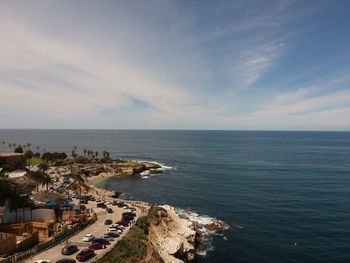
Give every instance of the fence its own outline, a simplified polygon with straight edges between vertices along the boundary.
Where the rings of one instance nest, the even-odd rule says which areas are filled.
[[[92,218],[85,222],[73,228],[63,232],[46,242],[39,244],[32,248],[28,250],[21,252],[15,254],[5,259],[0,261],[0,263],[8,263],[17,262],[42,251],[54,246],[64,240],[70,237],[75,234],[89,225],[94,223],[97,219],[97,215],[94,213]]]

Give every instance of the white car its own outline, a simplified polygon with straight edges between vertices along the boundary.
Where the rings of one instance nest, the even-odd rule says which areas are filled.
[[[121,229],[119,230],[121,230],[125,228],[124,226],[117,224],[113,224],[112,226],[111,224],[111,228]]]
[[[46,259],[47,260],[38,260],[34,262],[36,263],[51,263],[51,261]]]
[[[91,234],[86,234],[83,239],[84,242],[90,242],[93,238],[94,240],[94,236]]]
[[[110,228],[109,227],[108,232],[117,233],[115,234],[120,234],[123,232],[121,230],[114,228]]]
[[[114,238],[109,236],[108,234],[105,234],[99,238],[104,239],[105,239],[111,242],[112,241],[114,241]]]
[[[109,201],[108,201],[104,204],[109,205],[112,203]]]

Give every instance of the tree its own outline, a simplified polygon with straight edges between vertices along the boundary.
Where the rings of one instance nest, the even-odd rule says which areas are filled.
[[[22,146],[19,145],[18,147],[14,149],[14,152],[17,153],[23,153],[24,152]]]
[[[97,157],[99,153],[98,151],[95,151],[95,156]]]
[[[29,149],[31,147],[31,143],[27,143],[26,145]]]
[[[110,157],[110,153],[107,151],[103,151],[102,155],[104,156],[102,157]]]
[[[48,190],[48,185],[52,183],[51,177],[49,176],[48,172],[49,164],[48,166],[47,162],[43,162],[39,164],[39,168],[44,174],[45,175],[43,180],[42,183],[44,185],[46,185],[46,190]]]
[[[30,179],[34,180],[37,184],[37,192],[39,192],[39,186],[40,184],[44,184],[45,182],[45,173],[43,173],[43,172],[39,170],[40,171],[30,171],[27,175]]]
[[[87,149],[82,150],[84,151],[84,157],[86,155],[87,151]]]
[[[24,156],[27,161],[27,164],[29,168],[29,172],[31,168],[31,160],[34,155],[34,154],[30,149],[26,151],[25,152]]]

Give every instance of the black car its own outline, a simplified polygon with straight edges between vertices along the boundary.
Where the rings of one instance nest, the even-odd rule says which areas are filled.
[[[122,202],[120,202],[119,204],[118,202],[118,207],[124,207],[126,205]]]
[[[113,210],[110,208],[106,208],[106,212],[109,213],[113,213]]]
[[[105,245],[109,245],[110,243],[108,240],[100,238],[95,238],[97,239],[94,239],[90,242],[95,243],[99,243]]]
[[[105,204],[101,202],[102,203],[97,203],[97,207],[102,208],[106,208],[107,207],[106,204]]]
[[[108,220],[105,220],[105,225],[110,225],[114,222],[110,219],[106,219]]]
[[[107,232],[107,235],[113,238],[116,238],[120,236],[116,233],[112,232]]]
[[[64,255],[71,255],[78,251],[78,247],[76,245],[70,244],[62,248],[61,253]]]
[[[75,259],[66,258],[56,261],[56,263],[74,263],[77,261]]]

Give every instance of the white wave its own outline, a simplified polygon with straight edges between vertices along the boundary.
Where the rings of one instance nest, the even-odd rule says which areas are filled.
[[[200,215],[197,213],[192,211],[181,209],[177,209],[178,214],[189,219],[191,221],[202,227],[204,227],[208,225],[216,224],[217,225],[222,226],[223,229],[228,229],[229,227],[227,224],[220,220],[209,216],[207,215]]]
[[[149,178],[149,176],[143,176],[140,178],[145,179]]]
[[[161,167],[156,170],[163,171],[170,170],[174,170],[178,169],[176,167],[168,166],[164,164],[154,161],[143,160],[139,160],[139,162],[143,163],[144,162],[152,163],[160,166]]]
[[[217,231],[224,230],[228,229],[229,225],[220,220],[216,218],[211,217],[207,215],[201,215],[193,211],[177,208],[175,210],[177,214],[181,217],[185,218],[192,222],[196,227],[198,231],[202,233],[203,237],[202,241],[205,246],[206,247],[204,251],[197,251],[197,254],[204,257],[207,253],[207,251],[211,251],[215,249],[213,245],[213,236],[216,235],[220,236],[224,236],[223,234]],[[216,231],[209,230],[213,225],[217,227]]]
[[[146,176],[150,175],[150,171],[148,170],[146,170],[140,173],[141,176]]]

